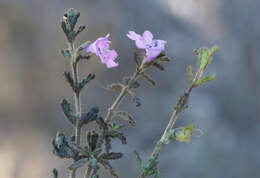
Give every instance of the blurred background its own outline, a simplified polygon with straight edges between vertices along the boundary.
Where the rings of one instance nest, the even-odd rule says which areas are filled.
[[[156,39],[167,40],[168,44],[167,54],[173,59],[171,63],[165,65],[166,71],[149,70],[149,74],[158,82],[154,88],[142,80],[142,86],[136,90],[136,95],[141,98],[142,106],[136,109],[130,98],[126,98],[120,107],[121,110],[127,110],[136,118],[137,126],[126,130],[128,145],[123,145],[117,140],[113,141],[115,151],[124,152],[124,156],[121,160],[113,162],[114,169],[123,178],[132,178],[137,177],[137,167],[133,154],[133,150],[137,150],[143,158],[147,158],[151,153],[156,142],[160,137],[171,115],[173,106],[188,84],[188,78],[185,71],[188,64],[195,66],[197,61],[191,50],[195,48],[217,44],[221,47],[207,73],[218,73],[219,80],[198,88],[191,95],[189,109],[182,113],[175,126],[182,126],[192,122],[205,133],[199,139],[195,137],[188,143],[173,142],[165,148],[161,154],[159,166],[162,178],[258,178],[260,173],[259,112],[260,100],[258,92],[260,88],[259,56],[260,42],[260,0],[254,0],[109,0],[73,0],[0,0],[0,142],[0,178],[42,178],[51,177],[51,172],[54,166],[58,169],[61,177],[67,177],[66,168],[70,162],[58,159],[52,153],[50,141],[55,135],[57,130],[65,131],[68,135],[72,133],[72,129],[64,119],[59,106],[60,101],[65,98],[73,102],[72,91],[65,82],[62,76],[64,69],[70,70],[69,63],[59,54],[59,50],[66,47],[65,37],[58,25],[65,10],[71,7],[78,9],[81,13],[79,23],[87,26],[87,30],[82,33],[78,39],[78,44],[88,40],[92,41],[109,33],[112,44],[112,48],[118,50],[120,67],[108,70],[96,57],[80,65],[81,76],[94,72],[96,77],[82,93],[83,111],[87,112],[92,106],[99,106],[101,115],[105,114],[107,109],[117,93],[107,91],[103,87],[110,83],[120,81],[123,76],[128,76],[133,73],[135,66],[132,60],[133,53],[136,49],[133,41],[127,39],[126,34],[130,29],[140,33],[148,29],[153,33]],[[101,178],[111,177],[106,173],[101,171]],[[77,177],[84,172],[82,168]]]

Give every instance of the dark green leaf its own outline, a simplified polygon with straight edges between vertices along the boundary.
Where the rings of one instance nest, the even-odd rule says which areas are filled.
[[[138,152],[135,150],[134,153],[134,155],[138,165],[139,172],[142,172],[142,160]]]
[[[109,160],[114,160],[122,158],[123,154],[121,153],[109,152],[111,153],[104,153],[100,156],[102,159]]]
[[[87,77],[82,80],[79,84],[79,90],[80,90],[88,83],[95,78],[95,74],[89,74]]]
[[[133,118],[128,112],[124,111],[120,111],[116,112],[113,116],[113,117],[117,117],[127,122],[133,127],[135,127],[136,123]]]
[[[72,59],[72,57],[71,53],[69,49],[64,49],[66,50],[61,50],[61,55],[62,53],[63,57],[70,59]]]
[[[179,99],[174,107],[174,108],[178,113],[183,111],[183,110],[187,109],[188,105],[189,94],[187,93],[183,93],[185,94],[181,95]]]
[[[150,76],[145,73],[141,73],[141,76],[147,81],[154,86],[155,85],[157,84],[152,80]]]
[[[65,99],[63,99],[61,105],[63,112],[65,115],[68,121],[73,125],[75,125],[76,121],[76,117],[72,114],[72,109],[71,111],[70,103]]]

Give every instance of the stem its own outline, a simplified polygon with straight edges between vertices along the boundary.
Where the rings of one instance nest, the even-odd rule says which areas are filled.
[[[80,96],[79,83],[79,79],[78,68],[76,58],[76,54],[74,44],[72,41],[70,44],[69,42],[69,47],[71,50],[72,56],[71,69],[73,74],[74,86],[75,88],[74,92],[75,108],[75,114],[77,118],[75,128],[74,126],[76,141],[76,145],[79,146],[80,146],[81,140],[81,128],[80,124],[81,116],[81,107]],[[75,178],[76,176],[76,169],[70,172],[70,178]]]
[[[92,169],[91,163],[89,162],[87,170],[86,170],[84,178],[89,178],[91,173]]]
[[[75,178],[76,176],[76,169],[72,169],[74,170],[71,170],[69,178]]]
[[[169,131],[171,130],[169,129],[172,129],[177,119],[180,112],[176,112],[178,111],[176,109],[172,114],[171,118],[170,119],[166,128],[165,129],[163,134],[158,142],[157,142],[155,147],[151,155],[151,158],[153,158],[157,156],[158,156],[159,152],[160,152],[164,145],[164,139]],[[195,84],[200,78],[202,75],[201,71],[197,72],[193,81],[189,86],[186,91],[185,93],[189,96]]]
[[[111,106],[111,107],[108,108],[108,111],[104,120],[105,122],[109,122],[109,121],[111,117],[112,116],[124,97],[128,92],[128,90],[131,86],[133,82],[135,82],[139,75],[139,73],[137,70],[132,76],[130,79],[130,80],[127,85],[123,87],[120,93],[117,97],[114,102]]]

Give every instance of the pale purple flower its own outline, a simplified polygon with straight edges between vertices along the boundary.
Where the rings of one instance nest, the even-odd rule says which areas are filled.
[[[108,39],[110,35],[108,34],[104,37],[98,38],[97,40],[85,49],[86,52],[90,52],[94,53],[98,56],[100,57],[102,63],[105,64],[106,64],[107,68],[110,68],[118,66],[119,64],[114,61],[117,57],[118,55],[116,51],[115,50],[111,50],[109,49],[109,45],[110,41]]]
[[[142,36],[138,34],[133,31],[129,31],[127,35],[128,38],[135,41],[136,42],[136,46],[141,49],[145,49],[146,51],[146,61],[149,62],[155,59],[161,52],[165,50],[165,47],[167,42],[163,40],[153,40],[153,36],[151,32],[147,30],[147,31],[144,32]]]

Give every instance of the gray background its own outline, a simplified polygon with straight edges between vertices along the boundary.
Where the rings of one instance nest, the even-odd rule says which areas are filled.
[[[173,58],[172,62],[166,65],[164,73],[154,70],[148,71],[157,82],[157,86],[152,87],[142,80],[143,86],[135,92],[142,100],[142,107],[137,108],[130,102],[130,98],[126,98],[119,109],[130,111],[137,121],[137,128],[129,128],[125,132],[128,136],[128,145],[121,145],[116,139],[113,143],[115,150],[125,152],[123,159],[113,162],[114,168],[122,178],[132,178],[137,176],[137,168],[133,155],[133,150],[137,149],[144,158],[148,157],[166,125],[171,114],[172,108],[178,97],[188,85],[188,80],[185,69],[188,64],[196,65],[196,58],[192,55],[192,50],[201,46],[211,46],[216,44],[221,47],[207,73],[218,73],[219,80],[197,89],[191,95],[189,109],[180,116],[175,126],[181,126],[193,122],[205,133],[200,139],[193,137],[190,143],[183,143],[175,142],[167,146],[161,154],[159,167],[163,178],[258,178],[260,162],[259,141],[259,107],[260,101],[258,92],[260,85],[259,80],[260,74],[258,69],[259,65],[260,17],[260,0],[119,0],[77,0],[73,1],[65,0],[0,0],[0,7],[0,178],[44,178],[49,177],[53,167],[57,167],[60,172],[60,177],[67,177],[65,169],[70,162],[57,159],[51,152],[50,140],[58,130],[71,134],[73,130],[64,120],[58,104],[64,98],[73,101],[72,92],[64,81],[62,75],[64,68],[69,69],[69,64],[58,54],[58,50],[63,49],[66,45],[64,36],[57,24],[67,8],[73,7],[81,11],[80,24],[87,24],[87,30],[80,35],[79,43],[88,40],[94,41],[98,37],[111,33],[112,48],[118,50],[120,67],[108,70],[100,62],[98,58],[81,64],[80,70],[82,76],[92,72],[96,72],[96,78],[83,93],[83,111],[87,112],[90,107],[99,105],[103,116],[116,94],[101,88],[112,82],[120,81],[123,76],[129,76],[134,70],[132,56],[135,49],[134,43],[125,36],[128,30],[134,30],[140,34],[147,29],[153,32],[156,39],[168,40],[168,55]],[[106,172],[100,177],[109,177]]]

